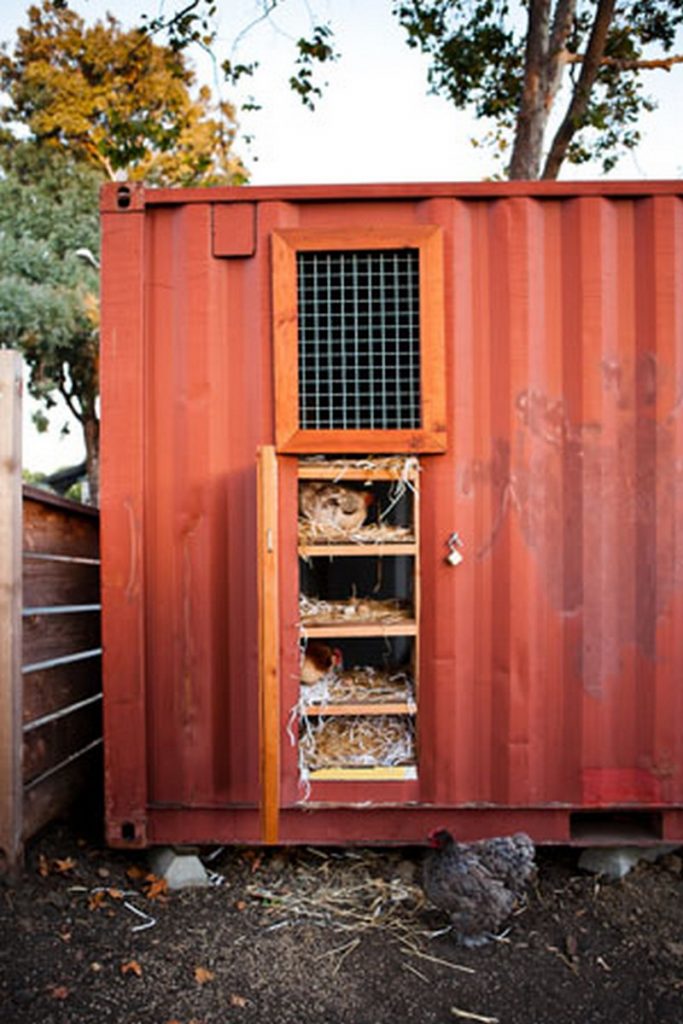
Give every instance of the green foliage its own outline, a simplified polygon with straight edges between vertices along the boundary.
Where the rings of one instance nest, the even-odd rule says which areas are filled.
[[[430,56],[429,83],[432,90],[447,97],[459,109],[473,104],[476,116],[490,119],[486,134],[493,141],[498,157],[511,151],[519,125],[518,117],[524,89],[537,83],[529,81],[525,65],[530,28],[528,3],[503,0],[393,0],[393,12],[407,33],[407,44]],[[636,126],[642,114],[653,109],[653,102],[643,93],[640,63],[654,45],[654,56],[670,52],[683,17],[683,0],[629,0],[614,8],[595,79],[590,83],[586,106],[573,119],[566,159],[576,164],[597,158],[608,171],[624,152],[639,144],[640,135]],[[543,5],[542,28],[536,41],[545,56],[537,69],[541,81],[552,78],[554,61],[571,95],[579,79],[581,59],[586,51],[598,15],[598,0],[549,0]],[[555,92],[548,86],[548,99],[554,103]],[[569,15],[563,33],[563,12]]]
[[[195,77],[178,45],[160,46],[144,30],[124,30],[111,15],[89,27],[68,7],[57,7],[49,0],[43,0],[42,5],[28,8],[28,27],[19,29],[13,52],[0,52],[0,85],[11,101],[0,113],[0,121],[15,134],[17,129],[28,130],[31,138],[41,145],[95,166],[112,179],[122,169],[128,177],[154,184],[240,184],[247,178],[244,168],[231,150],[236,129],[233,111],[228,103],[213,103],[208,87],[193,95]]]
[[[74,163],[57,154],[42,154],[31,143],[15,144],[14,157],[0,183],[0,346],[21,349],[30,371],[29,386],[32,393],[49,407],[54,405],[53,393],[58,390],[81,423],[94,415],[97,392],[98,310],[98,274],[95,268],[76,254],[80,248],[98,252],[98,191],[101,178],[93,169]]]
[[[297,43],[299,54],[296,61],[297,71],[289,80],[290,87],[298,94],[303,104],[311,110],[315,109],[315,99],[322,98],[322,88],[315,83],[314,76],[314,66],[318,64],[335,61],[338,57],[331,45],[333,33],[329,25],[316,25],[313,30],[312,39],[300,38]]]

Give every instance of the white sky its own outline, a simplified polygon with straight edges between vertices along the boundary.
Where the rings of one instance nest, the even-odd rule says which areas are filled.
[[[490,155],[469,142],[479,129],[471,115],[457,112],[444,100],[427,94],[426,59],[405,45],[405,34],[391,15],[391,0],[308,0],[287,0],[282,14],[252,29],[237,52],[232,52],[233,41],[254,18],[256,0],[218,0],[220,23],[218,57],[260,61],[260,67],[245,91],[252,90],[264,108],[258,112],[239,115],[243,131],[255,137],[251,148],[240,141],[237,148],[250,169],[252,184],[476,180],[496,172]],[[660,110],[641,121],[643,142],[635,154],[624,157],[610,178],[675,178],[683,174],[683,135],[680,129],[680,103],[683,98],[683,64],[669,72],[654,72],[648,80],[648,93],[660,102]],[[335,48],[343,54],[339,62],[322,69],[321,78],[330,83],[314,114],[304,109],[286,85],[292,67],[292,40],[310,31],[309,6],[321,21],[331,21],[335,31]],[[27,468],[48,471],[84,457],[77,426],[67,439],[57,440],[63,418],[53,417],[56,426],[39,438],[31,426],[28,408],[24,444],[24,463]],[[143,0],[71,0],[71,4],[89,23],[110,9],[123,24],[134,24]],[[0,39],[12,41],[29,5],[21,0],[1,0]],[[223,86],[209,58],[202,58],[197,68],[200,79],[222,90],[226,99],[235,99]],[[599,167],[587,165],[580,168],[563,168],[563,178],[598,178]]]

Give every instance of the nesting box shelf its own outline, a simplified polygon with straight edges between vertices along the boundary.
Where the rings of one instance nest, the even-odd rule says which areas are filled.
[[[418,628],[414,621],[407,621],[395,624],[359,623],[349,624],[333,623],[322,625],[307,625],[302,627],[301,634],[304,639],[320,638],[341,639],[345,638],[406,636],[410,637],[417,636]]]
[[[300,707],[302,770],[310,781],[336,782],[416,780],[415,732],[419,636],[419,466],[415,458],[390,457],[377,460],[300,462],[298,471],[300,503],[299,537],[301,626],[299,636],[305,651],[309,642],[328,641],[327,650],[343,661],[344,672],[334,667],[321,679],[322,692],[314,699],[302,683]],[[366,700],[363,677],[385,681],[385,690]],[[345,538],[343,510],[346,506],[359,512]],[[386,678],[403,677],[405,685],[386,685]],[[345,686],[343,699],[335,688],[341,680]],[[333,743],[327,747],[331,728]]]
[[[394,766],[372,766],[356,768],[322,768],[310,772],[310,780],[315,781],[369,782],[376,781],[402,781],[417,780],[418,776],[416,765],[396,765]]]
[[[304,544],[300,545],[298,550],[300,557],[307,558],[322,557],[326,558],[345,557],[396,557],[401,556],[414,557],[417,553],[417,544],[413,542],[407,543],[398,542],[394,543],[360,544],[355,543]]]
[[[415,715],[417,711],[417,703],[410,701],[405,702],[383,703],[352,703],[330,704],[313,704],[305,708],[304,713],[307,717],[351,715],[355,716],[392,715]]]

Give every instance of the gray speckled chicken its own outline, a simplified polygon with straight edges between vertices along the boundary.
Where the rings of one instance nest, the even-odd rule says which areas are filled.
[[[489,871],[517,896],[521,896],[529,883],[535,880],[537,872],[535,862],[535,849],[532,839],[525,833],[520,832],[510,836],[493,837],[468,844],[469,849],[477,855]]]
[[[425,860],[423,870],[423,883],[426,894],[432,903],[449,916],[456,941],[464,946],[475,946],[485,943],[495,934],[512,911],[527,883],[535,874],[533,842],[522,833],[511,837],[503,837],[466,844],[456,843],[448,831],[442,829],[432,832],[429,838],[432,849]]]

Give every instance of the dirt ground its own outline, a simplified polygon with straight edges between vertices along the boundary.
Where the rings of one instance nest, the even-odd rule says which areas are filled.
[[[539,882],[503,937],[478,949],[459,949],[448,934],[436,934],[446,922],[440,912],[424,904],[419,886],[421,850],[200,851],[217,878],[211,888],[168,894],[149,872],[145,856],[108,851],[70,825],[55,825],[29,847],[26,870],[15,885],[0,884],[0,1019],[8,1024],[246,1024],[372,1024],[473,1021],[507,1024],[683,1024],[683,861],[678,851],[655,864],[642,863],[624,880],[612,883],[578,871],[576,850],[539,851]]]

